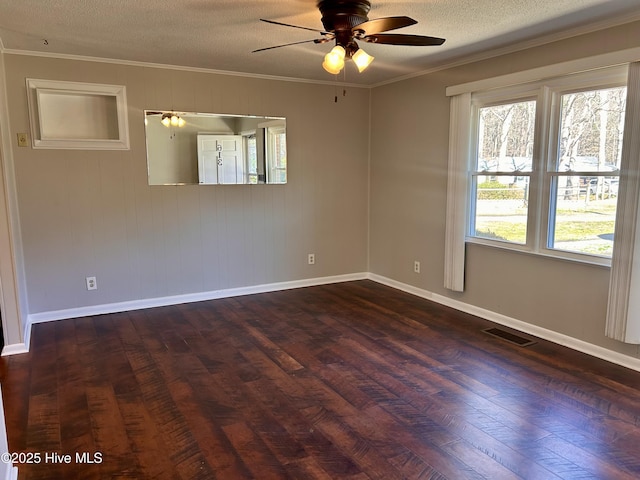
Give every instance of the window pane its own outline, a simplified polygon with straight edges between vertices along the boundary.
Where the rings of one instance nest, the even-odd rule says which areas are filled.
[[[570,170],[575,171],[612,171],[618,169],[620,165],[626,96],[626,87],[613,88],[572,93],[562,95],[558,153],[555,170],[562,172]]]
[[[560,187],[554,189],[557,193],[555,205],[555,219],[550,248],[595,255],[611,256],[613,247],[613,237],[616,213],[618,182],[618,176],[610,177],[557,177],[556,182]],[[563,179],[573,178],[578,187],[563,188],[561,184]]]
[[[535,111],[536,101],[527,101],[479,108],[479,115],[477,171],[505,172],[518,171],[530,172],[532,168],[532,158],[534,138]]]
[[[556,200],[551,205],[549,247],[572,252],[608,256],[612,255],[614,226],[616,213],[618,186],[618,169],[620,165],[626,96],[626,87],[562,94],[557,160],[556,168],[560,175],[554,176],[552,182],[552,194]],[[612,176],[590,176],[587,172],[611,172]]]
[[[521,244],[526,244],[527,222],[527,208],[529,181],[529,176],[477,176],[476,181],[474,235],[478,237],[498,240]]]

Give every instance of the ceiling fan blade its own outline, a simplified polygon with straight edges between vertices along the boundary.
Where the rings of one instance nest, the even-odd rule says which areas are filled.
[[[386,17],[370,20],[353,27],[352,31],[361,37],[374,34],[409,26],[417,23],[417,21],[407,16],[395,16],[393,17]]]
[[[317,32],[322,34],[325,35],[329,33],[321,30],[300,26],[288,24],[271,20],[265,19],[260,19],[261,21],[277,25],[290,27],[307,30]]]
[[[314,43],[319,44],[328,42],[331,39],[327,38],[319,38],[321,39],[316,39],[300,41],[274,46],[258,49],[251,52],[252,53],[253,53],[284,47],[294,45],[313,42]]]
[[[416,35],[388,34],[366,35],[361,40],[372,43],[412,46],[437,46],[442,45],[446,40],[442,38]]]

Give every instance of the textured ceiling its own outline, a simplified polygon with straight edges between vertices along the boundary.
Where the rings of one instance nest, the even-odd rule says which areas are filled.
[[[0,0],[0,38],[5,51],[30,51],[144,62],[320,81],[333,81],[334,77],[321,68],[323,56],[330,48],[330,44],[320,45],[309,43],[254,53],[250,51],[264,47],[319,38],[318,33],[260,22],[261,18],[317,29],[323,29],[314,0]],[[349,84],[376,85],[491,50],[534,40],[579,33],[591,27],[599,27],[640,19],[640,0],[373,0],[369,19],[406,14],[419,22],[392,33],[427,35],[446,38],[446,44],[436,47],[411,47],[362,43],[361,47],[376,58],[369,69],[360,74],[351,64],[337,78]]]

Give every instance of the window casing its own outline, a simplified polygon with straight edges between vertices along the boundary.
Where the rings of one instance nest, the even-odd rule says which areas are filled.
[[[287,183],[286,171],[287,163],[286,136],[285,126],[271,126],[266,128],[266,154],[268,174],[270,183]]]
[[[245,169],[249,185],[250,184],[257,184],[259,179],[258,157],[257,144],[257,140],[255,132],[243,135],[243,146],[245,153],[244,157],[246,164]]]
[[[606,265],[610,263],[616,206],[626,91],[626,66],[605,69],[548,80],[472,94],[469,149],[467,241]]]

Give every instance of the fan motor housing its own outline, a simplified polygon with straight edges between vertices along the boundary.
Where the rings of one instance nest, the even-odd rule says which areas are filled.
[[[320,0],[317,5],[322,15],[322,23],[326,31],[331,32],[337,32],[350,31],[356,26],[367,21],[371,5],[368,0]]]

